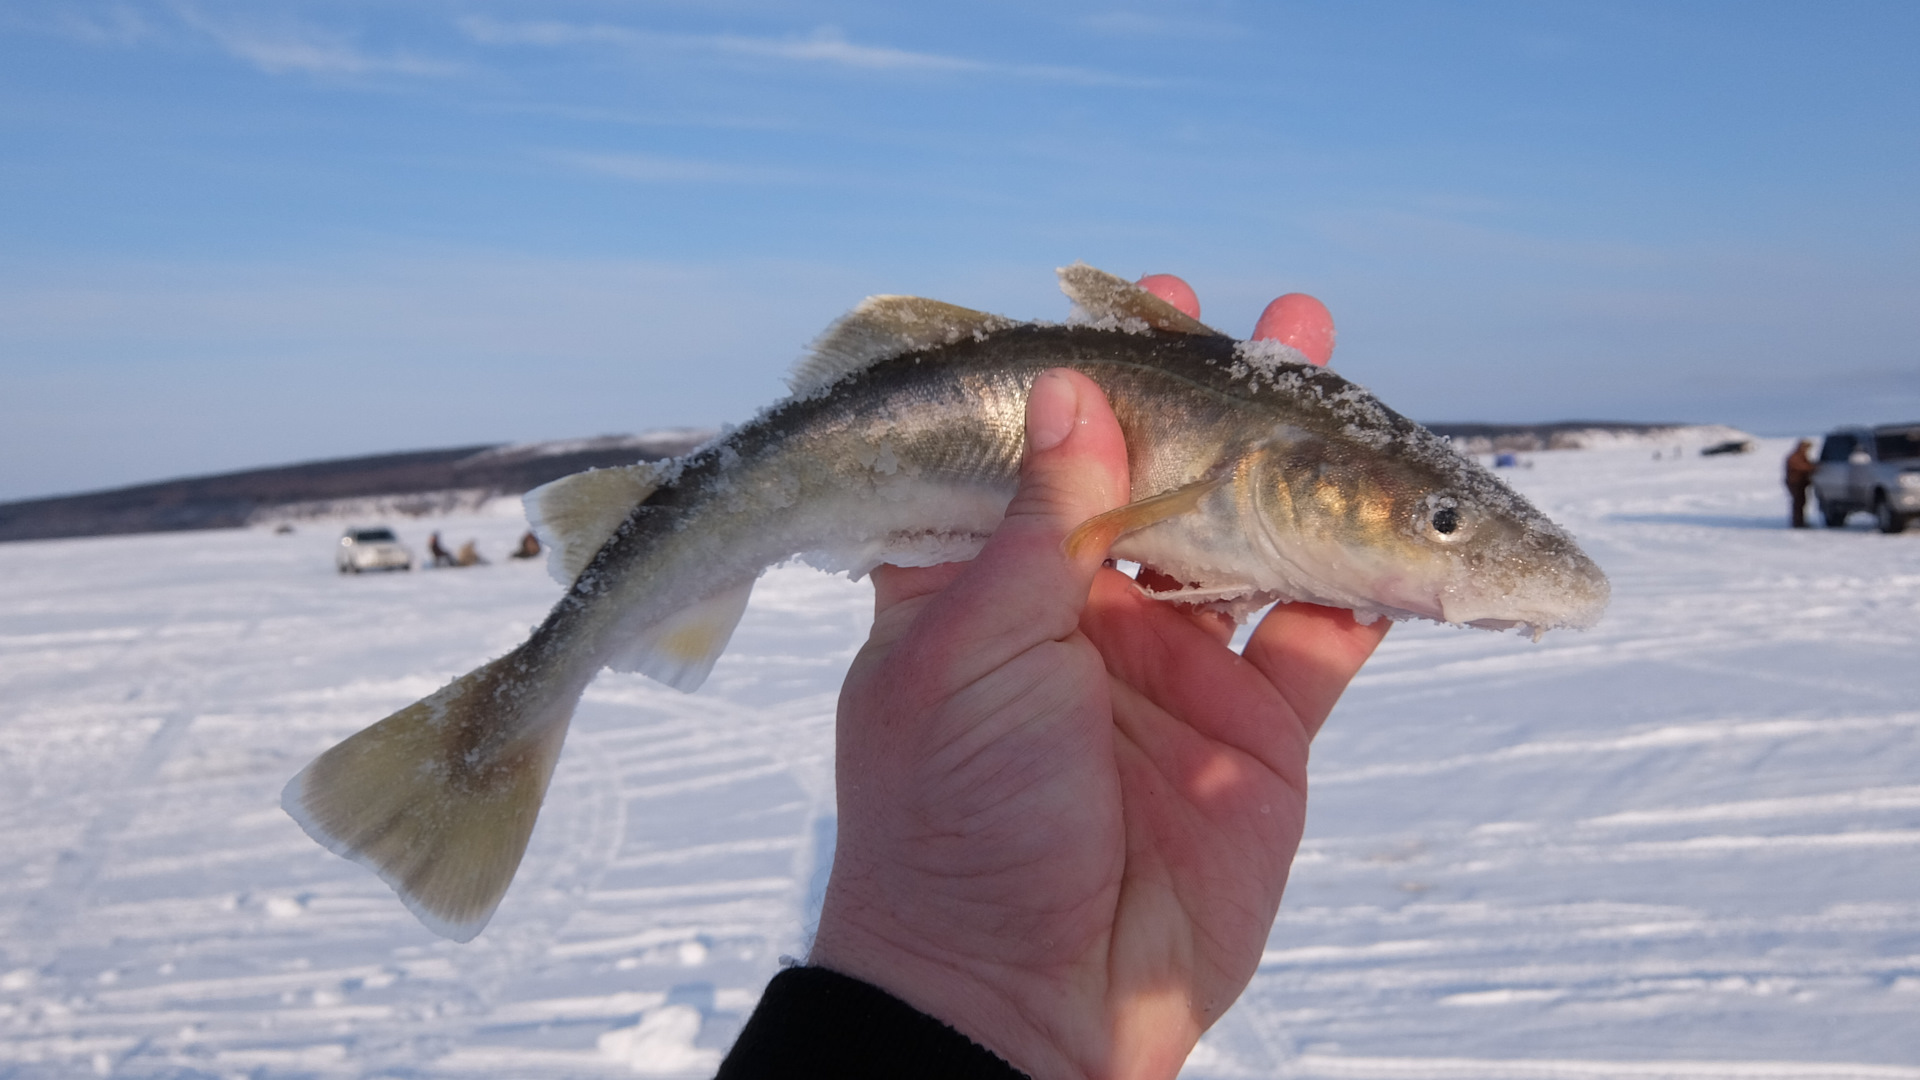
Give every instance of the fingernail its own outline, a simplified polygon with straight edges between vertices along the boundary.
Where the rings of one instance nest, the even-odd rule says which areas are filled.
[[[1029,449],[1035,452],[1050,450],[1064,442],[1078,421],[1078,394],[1073,382],[1059,372],[1049,370],[1038,377],[1030,390],[1026,414],[1026,436]]]

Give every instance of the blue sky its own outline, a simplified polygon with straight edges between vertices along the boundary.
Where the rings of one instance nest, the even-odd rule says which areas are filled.
[[[1050,270],[1079,258],[1120,273],[1179,272],[1199,289],[1208,322],[1244,334],[1273,295],[1307,290],[1329,303],[1341,331],[1335,367],[1422,420],[1683,419],[1810,434],[1833,422],[1920,418],[1920,4],[1216,3],[291,2],[12,0],[0,8],[0,500],[328,456],[737,422],[782,393],[781,375],[817,331],[869,292],[917,293],[1024,317],[1062,317]]]

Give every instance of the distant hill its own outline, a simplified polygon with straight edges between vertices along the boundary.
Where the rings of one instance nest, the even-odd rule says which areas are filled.
[[[712,431],[674,429],[643,434],[523,444],[497,444],[331,460],[176,480],[97,492],[0,504],[0,541],[239,527],[270,521],[321,517],[418,515],[474,508],[496,497],[517,495],[546,482],[578,471],[676,456],[707,440]],[[1717,426],[1586,421],[1531,424],[1444,423],[1427,425],[1465,454],[1570,449],[1643,442],[1707,442],[1746,436],[1738,430]]]
[[[1753,438],[1743,431],[1722,425],[1573,420],[1540,424],[1434,423],[1425,425],[1432,431],[1450,439],[1456,449],[1465,454],[1600,448],[1628,444],[1692,445]]]
[[[353,514],[422,514],[476,506],[494,497],[519,494],[556,478],[590,468],[629,464],[680,455],[711,436],[712,432],[680,429],[643,434],[524,444],[497,444],[339,459],[160,482],[105,491],[0,504],[0,541],[239,527],[268,520]]]

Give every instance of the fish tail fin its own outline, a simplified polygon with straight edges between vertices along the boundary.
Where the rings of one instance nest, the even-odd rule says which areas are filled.
[[[430,930],[463,943],[477,935],[493,915],[523,856],[584,681],[554,676],[527,662],[524,645],[341,742],[318,757],[286,785],[281,806],[316,842],[378,873]]]

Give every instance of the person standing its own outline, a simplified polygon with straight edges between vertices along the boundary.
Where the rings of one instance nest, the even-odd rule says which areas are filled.
[[[1790,514],[1791,526],[1795,528],[1807,528],[1806,513],[1807,494],[1817,464],[1811,457],[1812,443],[1810,439],[1801,439],[1785,460],[1784,480],[1790,496]]]
[[[435,531],[430,536],[428,548],[432,566],[437,567],[451,567],[456,565],[453,555],[447,551],[441,542],[439,532]]]

